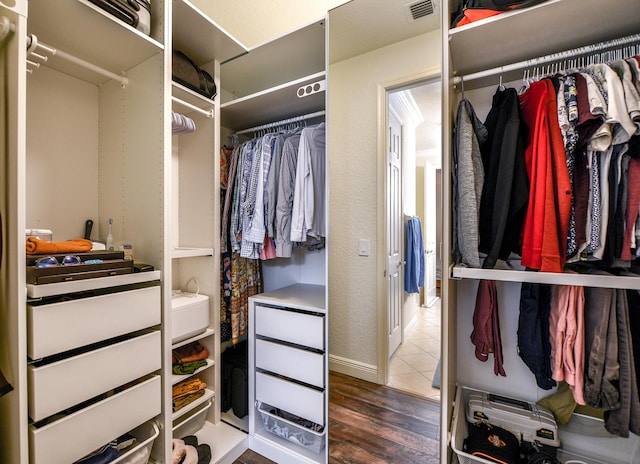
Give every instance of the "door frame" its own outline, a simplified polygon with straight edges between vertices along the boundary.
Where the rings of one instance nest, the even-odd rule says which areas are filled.
[[[387,385],[389,378],[388,333],[389,329],[388,324],[387,288],[386,281],[387,270],[386,247],[387,240],[386,203],[388,195],[388,189],[386,179],[386,164],[388,137],[388,119],[389,93],[413,87],[433,80],[442,78],[442,70],[440,66],[434,66],[423,72],[407,76],[391,81],[378,84],[377,89],[377,156],[378,162],[377,170],[378,184],[385,187],[378,190],[377,205],[377,254],[376,258],[378,275],[377,289],[377,372],[378,384]]]

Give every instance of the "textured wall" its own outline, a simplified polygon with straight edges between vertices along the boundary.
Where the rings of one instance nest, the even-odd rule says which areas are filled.
[[[331,65],[329,72],[329,147],[330,237],[329,262],[330,354],[377,367],[377,350],[378,286],[384,283],[383,275],[378,275],[378,253],[385,254],[378,231],[381,226],[380,214],[384,215],[384,181],[380,167],[383,162],[377,157],[378,85],[432,70],[440,65],[440,33],[435,31]],[[371,243],[371,253],[369,257],[358,256],[358,239],[368,239]]]

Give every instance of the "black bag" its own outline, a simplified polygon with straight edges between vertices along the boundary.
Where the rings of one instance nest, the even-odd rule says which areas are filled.
[[[221,410],[225,412],[232,408],[236,417],[244,417],[248,412],[248,384],[247,380],[248,348],[248,343],[244,341],[226,349],[221,356]],[[243,415],[239,415],[244,412],[243,409],[246,411]]]
[[[463,448],[465,452],[483,459],[500,464],[520,464],[520,444],[518,438],[511,432],[505,429],[482,422],[478,422],[474,424],[468,424],[469,433],[463,444]]]
[[[173,80],[188,88],[209,98],[214,98],[216,94],[216,86],[214,81],[210,74],[198,67],[190,58],[180,51],[173,50],[172,69]]]
[[[150,0],[89,0],[90,2],[111,14],[127,24],[135,28],[148,35],[150,32]]]

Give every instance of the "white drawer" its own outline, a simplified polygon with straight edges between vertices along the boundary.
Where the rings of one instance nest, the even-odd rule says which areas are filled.
[[[255,350],[256,367],[322,388],[325,386],[324,377],[324,356],[321,354],[292,347],[264,340],[256,339]]]
[[[321,425],[325,425],[325,391],[320,391],[262,373],[257,371],[256,376],[256,400],[265,403]]]
[[[324,317],[312,314],[308,314],[256,305],[255,310],[255,328],[256,334],[313,348],[324,350]]]
[[[30,444],[30,463],[68,464],[82,457],[120,435],[133,429],[161,413],[161,382],[159,376],[154,376],[146,381],[56,421],[39,428],[29,425]]]
[[[38,306],[27,305],[28,327],[28,356],[32,359],[37,359],[159,324],[161,315],[160,296],[160,286],[155,286],[81,299],[61,302]]]
[[[29,414],[33,420],[37,421],[132,381],[161,368],[161,338],[159,330],[151,333],[56,362],[38,367],[28,366]]]

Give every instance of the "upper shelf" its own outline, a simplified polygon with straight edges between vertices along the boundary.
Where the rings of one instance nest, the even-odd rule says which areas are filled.
[[[231,99],[237,99],[258,93],[264,90],[314,74],[325,71],[325,33],[324,20],[309,25],[274,40],[253,48],[247,54],[222,65],[220,71],[223,103],[227,103]]]
[[[214,60],[222,62],[246,53],[248,49],[187,0],[173,0],[172,26],[173,38],[173,48],[181,51],[191,58],[195,63],[201,66]]]
[[[275,121],[315,112],[325,108],[325,92],[321,91],[300,97],[298,95],[300,89],[325,80],[325,74],[322,72],[309,76],[229,102],[221,105],[221,114],[222,124],[226,127],[233,130],[240,130]]]
[[[162,51],[164,47],[161,43],[133,28],[85,0],[30,0],[28,14],[28,33],[36,35],[39,41],[116,74],[122,73]],[[70,74],[86,81],[101,84],[109,79],[54,55],[49,57],[46,65],[54,69]]]
[[[453,29],[449,30],[449,43],[454,75],[464,75],[578,47],[617,38],[636,33],[640,30],[639,0],[618,0],[613,5],[606,4],[599,0],[552,0],[529,8],[506,13]],[[576,10],[592,12],[589,22],[573,20]]]

